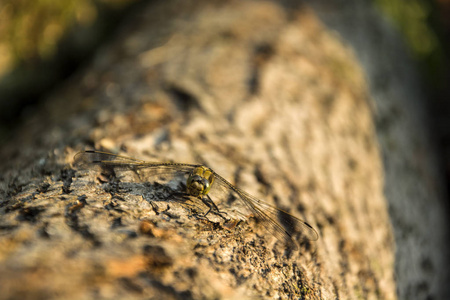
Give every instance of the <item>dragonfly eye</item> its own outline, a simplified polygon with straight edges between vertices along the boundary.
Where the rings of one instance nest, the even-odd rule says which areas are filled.
[[[188,193],[193,196],[197,197],[201,195],[206,195],[208,192],[210,188],[210,184],[208,180],[198,175],[192,175],[188,178],[187,185]]]
[[[214,181],[214,174],[210,169],[203,166],[199,166],[192,170],[192,171],[188,178],[186,183],[188,192],[191,195],[197,197],[201,195],[205,195],[209,192],[212,185]]]

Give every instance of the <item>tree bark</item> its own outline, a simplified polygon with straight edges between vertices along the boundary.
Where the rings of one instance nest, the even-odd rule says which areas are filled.
[[[397,180],[403,184],[409,177],[396,178],[380,157],[387,142],[377,136],[371,99],[363,74],[352,52],[319,22],[312,11],[302,6],[290,8],[276,2],[254,1],[172,1],[148,4],[123,30],[114,43],[103,49],[88,67],[50,97],[2,152],[7,159],[2,167],[0,214],[0,299],[61,299],[229,299],[244,298],[319,299],[397,299],[395,278],[395,241],[407,228],[397,229],[394,241],[392,215],[390,220],[387,206],[398,200],[408,206],[407,200],[424,193],[432,199],[434,213],[440,211],[439,192],[431,193],[439,184],[432,160],[426,170],[414,168],[414,180],[404,184],[415,187],[413,195],[388,193]],[[207,165],[240,188],[308,222],[320,233],[317,242],[300,241],[298,250],[290,249],[248,218],[228,228],[224,222],[198,217],[194,207],[174,201],[161,201],[165,188],[150,181],[144,186],[123,181],[115,185],[96,173],[85,174],[70,167],[76,152],[89,148],[101,149],[151,161],[172,161]],[[429,277],[442,279],[439,267],[443,256],[424,253],[422,263]],[[442,214],[436,214],[435,240],[444,236]],[[440,288],[423,278],[422,283],[429,295],[439,296]],[[403,128],[400,135],[407,141],[426,138],[414,135]],[[416,241],[430,233],[425,229],[409,240]],[[407,156],[404,167],[415,158]],[[394,132],[398,127],[392,126],[386,132]],[[426,179],[428,184],[415,185]]]

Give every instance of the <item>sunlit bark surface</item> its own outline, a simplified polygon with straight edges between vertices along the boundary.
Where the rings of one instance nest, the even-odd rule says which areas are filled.
[[[323,299],[397,299],[395,276],[395,241],[388,206],[391,202],[387,196],[406,202],[405,193],[387,193],[396,179],[382,160],[383,147],[387,145],[398,155],[396,144],[406,145],[415,133],[402,130],[403,140],[380,140],[375,121],[373,103],[362,72],[349,48],[334,34],[321,24],[310,9],[304,7],[286,8],[274,2],[249,1],[207,2],[166,1],[150,5],[131,20],[113,43],[103,48],[91,64],[51,95],[3,150],[6,160],[2,165],[0,215],[0,298],[59,299],[236,299],[240,298]],[[151,161],[169,161],[205,164],[243,190],[308,222],[321,236],[315,243],[298,239],[299,249],[293,250],[267,232],[248,215],[238,218],[232,227],[213,216],[201,217],[202,203],[182,203],[167,196],[165,187],[152,181],[136,184],[131,179],[118,177],[120,184],[96,172],[81,172],[72,168],[73,157],[78,151],[94,148]],[[412,196],[430,193],[435,187],[433,167],[421,168],[411,169],[416,178],[407,183],[416,188]],[[439,257],[424,252],[424,268],[437,275]],[[439,290],[424,278],[426,293],[432,294]],[[429,232],[424,223],[423,232],[411,233],[415,242]],[[441,195],[429,194],[434,204]],[[394,125],[384,133],[402,129]]]

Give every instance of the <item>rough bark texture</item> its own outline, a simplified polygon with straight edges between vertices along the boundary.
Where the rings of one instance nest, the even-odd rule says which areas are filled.
[[[344,3],[324,1],[313,1],[315,10],[328,27],[336,30],[355,51],[367,77],[374,108],[373,117],[375,121],[379,150],[383,158],[384,172],[384,192],[389,208],[390,221],[393,227],[396,248],[395,261],[395,269],[398,295],[400,299],[450,299],[449,276],[449,227],[448,195],[445,190],[445,179],[441,160],[436,157],[436,150],[432,137],[438,135],[430,130],[428,118],[436,117],[426,115],[425,104],[431,100],[424,90],[416,70],[403,46],[401,36],[364,1],[351,0]]]
[[[419,139],[416,144],[426,143],[423,135],[415,136],[395,124],[385,131],[400,134],[377,138],[369,93],[363,75],[352,53],[305,8],[288,9],[274,2],[249,1],[207,2],[166,1],[150,5],[125,28],[115,43],[103,49],[91,65],[48,99],[45,106],[30,117],[30,121],[2,151],[7,158],[2,167],[0,214],[0,298],[43,299],[117,299],[121,298],[188,299],[284,298],[301,299],[393,299],[397,297],[394,276],[394,240],[387,206],[409,207],[407,201],[427,195],[433,207],[435,226],[432,237],[426,225],[418,226],[421,232],[411,233],[405,227],[394,228],[395,236],[412,234],[411,246],[418,240],[444,246],[442,219],[438,181],[432,163],[427,160],[410,171],[414,176],[400,172],[398,179],[382,161],[380,145],[390,145],[394,155],[401,155],[411,140]],[[142,196],[142,188],[125,182],[117,186],[97,180],[98,174],[88,175],[73,170],[70,166],[75,152],[92,146],[146,160],[189,162],[206,164],[244,190],[306,220],[318,230],[321,236],[317,242],[302,242],[298,251],[291,251],[253,222],[242,222],[231,228],[196,217],[190,208],[175,202],[158,202],[158,187],[148,183],[148,193],[153,193],[155,201]],[[442,291],[439,285],[444,273],[439,269],[443,256],[433,255],[428,247],[423,247],[421,290],[427,296],[438,297]],[[418,157],[405,155],[404,168]],[[396,179],[404,185],[393,193]],[[433,155],[428,147],[423,147],[424,156]],[[380,111],[387,118],[393,111]],[[406,292],[400,289],[397,294],[404,298]],[[400,274],[407,265],[396,268]]]

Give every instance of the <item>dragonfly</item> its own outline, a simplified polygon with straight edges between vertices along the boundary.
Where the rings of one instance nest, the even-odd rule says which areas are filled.
[[[167,176],[171,178],[182,176],[185,181],[185,195],[199,199],[209,207],[209,209],[205,216],[212,211],[217,212],[220,216],[220,211],[214,202],[209,196],[214,190],[220,190],[224,193],[231,194],[240,201],[240,203],[250,211],[253,217],[278,239],[293,248],[297,248],[295,241],[295,237],[298,233],[303,240],[316,241],[319,237],[317,231],[308,223],[292,215],[253,196],[232,184],[210,168],[199,164],[194,164],[171,162],[150,162],[115,154],[93,150],[78,152],[74,158],[74,167],[78,169],[91,169],[97,167],[107,170],[112,170],[116,171],[125,170],[136,172],[140,170],[144,170],[150,174]]]

